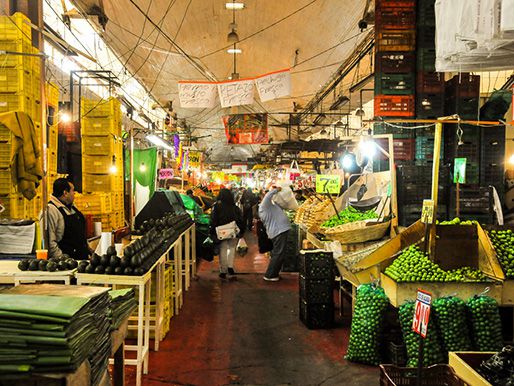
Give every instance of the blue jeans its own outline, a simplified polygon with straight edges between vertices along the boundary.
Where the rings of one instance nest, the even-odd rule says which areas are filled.
[[[272,239],[273,247],[271,251],[271,258],[267,269],[265,275],[268,278],[273,278],[278,277],[283,265],[285,258],[285,252],[289,230],[280,234]]]

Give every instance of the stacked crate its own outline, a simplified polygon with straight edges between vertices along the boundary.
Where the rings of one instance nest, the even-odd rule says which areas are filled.
[[[38,57],[20,54],[32,54],[37,51],[31,44],[31,28],[29,24],[30,20],[20,12],[10,16],[0,16],[0,113],[15,111],[26,112],[32,119],[36,128],[38,144],[41,131],[40,73],[40,62]],[[0,217],[23,218],[34,218],[37,198],[29,201],[17,192],[16,183],[11,177],[12,162],[14,158],[15,138],[7,127],[0,125],[0,203],[5,209],[0,213]]]
[[[123,187],[123,144],[121,138],[121,112],[120,103],[115,97],[104,100],[95,100],[81,99],[81,106],[82,167],[82,184],[83,198],[79,198],[78,208],[87,211],[83,212],[92,215],[94,221],[101,221],[103,230],[108,231],[124,226]],[[102,202],[103,207],[95,204],[91,210],[81,207],[80,200],[85,200]]]
[[[300,243],[299,240],[299,234],[300,230],[298,224],[292,223],[291,226],[291,230],[289,231],[286,245],[285,256],[282,272],[298,272],[298,260]]]
[[[299,279],[299,290],[300,294],[299,299],[300,320],[310,329],[328,328],[332,326],[334,321],[334,305],[333,294],[334,272],[334,263],[332,253],[319,250],[313,251],[301,251],[299,269],[300,274]]]
[[[416,22],[416,10],[414,1],[377,0],[375,14],[375,38],[376,46],[375,61],[376,65],[375,78],[375,88],[374,115],[386,118],[413,117],[415,113],[415,56]],[[395,136],[395,158],[403,160],[412,156],[409,151],[412,147],[412,137],[405,138]]]

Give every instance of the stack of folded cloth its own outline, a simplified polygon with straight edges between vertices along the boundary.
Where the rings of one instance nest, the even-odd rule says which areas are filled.
[[[2,364],[13,364],[8,355],[0,351],[0,373],[61,372],[74,371],[85,359],[89,359],[91,370],[91,385],[98,385],[107,368],[111,349],[111,325],[108,315],[110,311],[110,298],[108,294],[108,288],[87,286],[71,286],[44,284],[40,285],[24,285],[12,288],[0,295],[0,343],[4,349],[16,348],[15,353],[20,356],[16,364],[22,366],[14,371],[13,367],[2,369]]]
[[[118,329],[124,320],[132,314],[138,304],[135,298],[135,292],[133,288],[129,288],[125,289],[108,291],[111,299],[111,326],[112,330]]]

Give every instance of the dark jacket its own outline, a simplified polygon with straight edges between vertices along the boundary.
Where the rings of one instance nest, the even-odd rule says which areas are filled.
[[[231,206],[227,206],[218,201],[214,206],[211,213],[211,227],[210,231],[212,239],[215,241],[217,240],[215,228],[219,226],[227,224],[235,220],[237,225],[240,230],[244,230],[244,225],[242,215],[240,210],[236,205]],[[241,237],[240,233],[237,237]]]

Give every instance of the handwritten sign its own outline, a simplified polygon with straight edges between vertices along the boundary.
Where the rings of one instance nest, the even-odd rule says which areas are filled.
[[[223,108],[232,107],[230,106],[248,105],[253,104],[254,100],[254,84],[253,80],[237,80],[239,81],[224,82],[218,83],[218,90],[222,109]]]
[[[318,174],[316,177],[316,192],[322,194],[326,193],[333,194],[339,194],[341,185],[341,176],[337,175],[325,175]]]
[[[431,305],[432,294],[428,292],[418,289],[414,315],[412,328],[414,332],[420,335],[424,338],[426,337],[428,327]]]
[[[189,166],[194,167],[196,167],[200,165],[202,158],[202,153],[197,151],[190,151],[189,154]]]
[[[421,222],[427,224],[431,224],[433,223],[434,213],[434,201],[432,200],[423,200],[422,214],[421,218]]]
[[[291,75],[289,70],[283,70],[277,72],[264,75],[259,77],[255,79],[255,83],[259,94],[260,100],[263,102],[291,95]]]
[[[173,169],[169,168],[167,169],[159,169],[158,178],[160,180],[164,180],[173,178],[174,174],[174,173]]]
[[[182,108],[210,108],[214,107],[216,103],[217,89],[216,83],[188,82],[178,82],[180,104]]]

